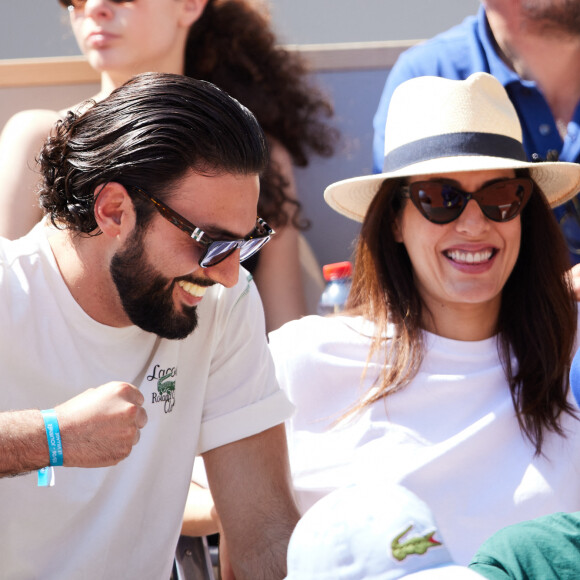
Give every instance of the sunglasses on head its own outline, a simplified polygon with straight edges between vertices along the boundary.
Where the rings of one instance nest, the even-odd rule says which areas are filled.
[[[437,224],[446,224],[458,219],[470,200],[475,200],[486,217],[494,222],[506,222],[518,216],[529,199],[535,183],[529,178],[512,178],[491,183],[474,192],[466,192],[451,183],[443,181],[424,181],[416,182],[400,187],[400,193],[401,197],[410,199],[422,215],[428,220]]]
[[[264,220],[258,217],[254,231],[243,239],[229,240],[215,240],[185,218],[170,208],[161,201],[138,187],[129,188],[154,205],[158,212],[171,223],[186,233],[195,241],[206,248],[199,260],[199,265],[203,268],[208,268],[216,265],[223,261],[240,248],[240,262],[249,258],[259,251],[270,239],[276,233]]]
[[[59,0],[59,3],[64,7],[71,9],[78,9],[83,8],[86,3],[86,0]],[[129,3],[135,0],[108,0],[111,2],[117,4]]]

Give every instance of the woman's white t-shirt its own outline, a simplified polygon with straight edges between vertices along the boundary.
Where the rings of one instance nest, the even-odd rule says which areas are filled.
[[[361,480],[378,479],[400,482],[421,497],[432,509],[452,555],[458,563],[467,564],[480,544],[493,533],[506,525],[557,511],[576,511],[580,509],[580,422],[568,415],[561,417],[567,438],[550,433],[546,435],[542,456],[535,456],[534,447],[522,434],[518,425],[504,371],[498,356],[496,338],[473,342],[451,340],[425,333],[426,355],[417,377],[401,391],[375,403],[349,421],[341,418],[373,383],[380,369],[381,361],[372,361],[363,379],[373,327],[359,318],[310,316],[287,324],[270,335],[270,348],[274,358],[278,380],[298,410],[287,426],[293,482],[302,511],[333,489]]]

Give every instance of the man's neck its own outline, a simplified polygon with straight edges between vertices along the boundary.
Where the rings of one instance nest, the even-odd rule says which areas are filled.
[[[575,109],[580,99],[580,36],[574,37],[567,33],[558,34],[554,32],[549,34],[544,33],[536,26],[531,25],[522,19],[515,11],[509,14],[500,13],[499,10],[488,9],[487,14],[489,24],[496,43],[496,47],[501,57],[521,78],[534,81],[546,99],[556,121],[565,127],[572,118]]]
[[[108,270],[109,264],[106,260],[107,254],[101,246],[106,242],[102,236],[88,238],[74,237],[67,230],[60,230],[49,238],[50,245],[61,274],[71,294],[76,301],[91,318],[103,324],[116,327],[123,327],[131,324],[123,309],[117,292]]]

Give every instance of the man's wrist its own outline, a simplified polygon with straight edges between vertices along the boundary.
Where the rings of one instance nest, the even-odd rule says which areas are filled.
[[[49,466],[63,466],[63,454],[60,430],[57,416],[54,409],[50,409],[41,411],[44,422],[49,452]]]
[[[17,475],[35,470],[44,466],[48,466],[50,461],[49,456],[49,450],[43,417],[41,411],[37,409],[28,409],[19,411],[9,411],[0,413],[0,473],[0,477]]]
[[[57,416],[54,409],[42,410],[41,413],[44,423],[49,454],[49,465],[38,470],[38,487],[54,486],[55,478],[53,466],[63,466],[63,458],[62,445],[59,425]]]

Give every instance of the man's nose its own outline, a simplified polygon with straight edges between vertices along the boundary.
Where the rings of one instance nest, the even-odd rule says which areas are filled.
[[[222,285],[227,288],[231,288],[237,284],[239,276],[240,254],[240,250],[238,249],[222,261],[213,266],[205,268],[205,274],[212,280]]]

